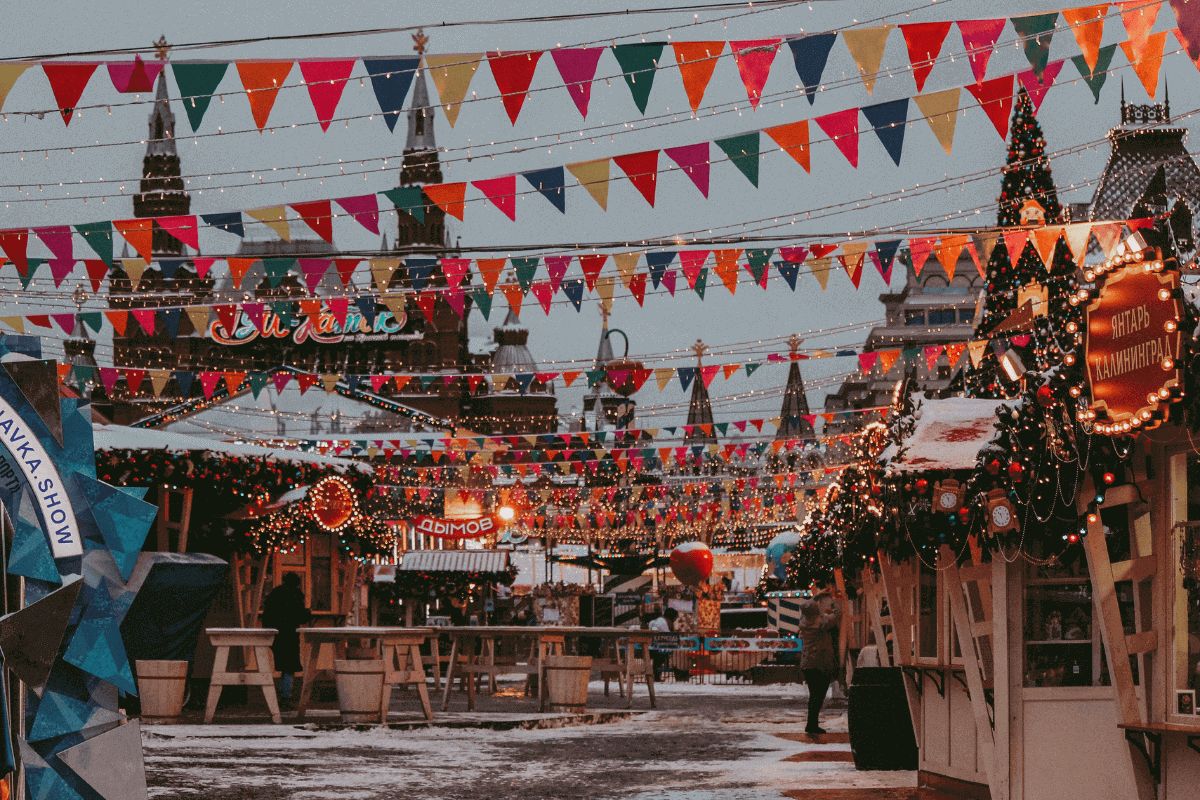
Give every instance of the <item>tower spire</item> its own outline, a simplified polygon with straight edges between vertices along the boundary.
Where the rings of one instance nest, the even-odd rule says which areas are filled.
[[[698,338],[693,346],[689,348],[697,357],[696,374],[693,380],[693,387],[688,410],[687,425],[693,428],[691,433],[685,435],[684,441],[689,445],[716,444],[717,440],[712,432],[713,418],[710,398],[702,374],[702,358],[709,348]],[[700,426],[708,426],[707,432]]]
[[[155,99],[148,121],[147,144],[138,194],[133,197],[134,217],[141,218],[186,215],[190,208],[190,200],[181,177],[181,168],[175,140],[175,117],[170,106],[164,69],[159,74],[156,82]],[[182,243],[155,226],[152,247],[154,255],[179,256],[184,252]],[[163,36],[154,44],[157,58],[165,61],[170,47]]]
[[[791,362],[780,414],[780,425],[776,434],[776,440],[796,439],[810,437],[814,434],[812,423],[803,418],[810,413],[803,381],[800,371],[798,353],[804,339],[796,334],[792,334],[788,340]]]
[[[429,99],[424,70],[419,66],[414,78],[413,97],[408,114],[408,127],[405,148],[403,153],[400,182],[402,186],[419,184],[440,183],[442,179],[434,130],[434,109]],[[413,49],[420,55],[424,54],[429,38],[420,30],[412,36],[415,44]]]

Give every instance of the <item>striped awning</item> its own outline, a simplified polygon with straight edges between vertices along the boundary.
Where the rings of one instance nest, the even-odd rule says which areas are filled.
[[[402,571],[495,573],[505,571],[509,565],[509,552],[490,550],[416,550],[405,553],[398,569]]]

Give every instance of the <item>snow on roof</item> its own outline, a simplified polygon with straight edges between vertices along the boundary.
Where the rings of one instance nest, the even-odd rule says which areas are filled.
[[[416,550],[405,553],[399,567],[401,571],[445,572],[470,572],[487,573],[502,572],[508,568],[509,552],[492,550]]]
[[[978,453],[995,433],[997,399],[950,398],[942,400],[923,400],[919,409],[920,415],[912,435],[903,442],[899,457],[891,465],[901,470],[967,469],[975,466]],[[887,453],[895,457],[898,448],[892,446]]]
[[[125,449],[144,450],[163,450],[177,452],[204,451],[233,456],[252,458],[270,457],[278,461],[298,463],[309,463],[371,472],[370,465],[351,460],[287,450],[280,450],[257,445],[221,441],[216,439],[191,436],[177,432],[112,425],[93,425],[95,450]]]

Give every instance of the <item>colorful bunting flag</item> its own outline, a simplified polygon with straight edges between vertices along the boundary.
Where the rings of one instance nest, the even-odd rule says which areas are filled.
[[[614,45],[611,49],[617,60],[634,101],[640,111],[644,116],[658,63],[665,43],[659,42]]]
[[[594,77],[599,58],[606,48],[576,48],[572,49],[556,49],[551,51],[552,57],[571,98],[582,116],[586,120],[591,93],[591,84]]]
[[[703,101],[704,93],[714,71],[717,61],[725,46],[724,41],[690,41],[672,43],[673,49],[684,87],[694,113]]]
[[[588,192],[602,209],[606,211],[610,170],[608,158],[567,164],[566,168]]]
[[[880,27],[848,29],[841,33],[851,55],[854,60],[866,89],[870,95],[880,70],[880,66],[888,35],[894,26],[886,25]]]
[[[976,83],[982,83],[986,75],[987,66],[998,39],[1004,27],[1006,20],[1002,18],[987,20],[962,20],[957,22]]]
[[[328,60],[320,59],[299,61],[301,72],[317,117],[323,131],[327,131],[336,112],[336,108],[355,64],[355,59]]]
[[[807,172],[811,172],[811,165],[809,149],[809,133],[808,120],[801,120],[796,122],[765,129],[766,133]]]
[[[710,174],[709,143],[703,142],[697,144],[668,148],[663,151],[685,172],[706,199],[709,195]]]
[[[370,78],[373,92],[390,132],[394,132],[395,126],[399,118],[416,70],[420,63],[420,57],[396,57],[385,59],[364,59],[363,64]]]
[[[769,39],[738,41],[731,41],[730,46],[750,103],[756,109],[761,99],[761,93],[769,74],[770,68],[778,51],[781,39]]]
[[[812,105],[815,101],[815,95],[821,83],[821,79],[832,47],[838,34],[831,32],[788,39],[787,43],[791,49],[797,74],[803,83],[808,101]]]
[[[541,55],[541,51],[526,51],[506,52],[496,51],[488,54],[488,62],[498,89],[501,93],[501,98],[511,123],[514,127],[528,92],[536,67]]]
[[[425,65],[432,78],[448,123],[453,128],[455,124],[468,88],[483,56],[480,52],[467,54],[425,55]]]
[[[292,61],[237,61],[236,67],[252,111],[254,121],[260,132],[264,129],[277,96],[293,66]]]

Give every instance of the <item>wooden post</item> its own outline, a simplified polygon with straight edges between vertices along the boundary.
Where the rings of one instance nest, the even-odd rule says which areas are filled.
[[[916,618],[915,583],[915,571],[906,561],[904,565],[895,564],[882,551],[878,551],[880,570],[888,602],[894,640],[895,663],[908,666],[914,662],[915,655],[913,637],[914,625]]]

